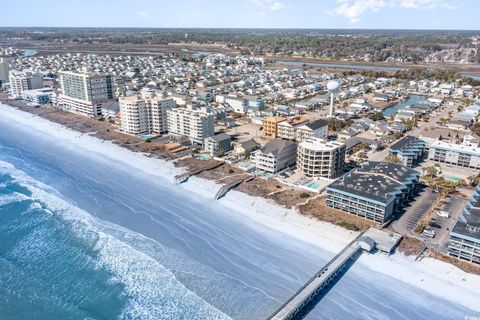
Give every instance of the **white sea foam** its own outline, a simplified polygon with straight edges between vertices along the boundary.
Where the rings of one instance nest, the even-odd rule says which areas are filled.
[[[0,194],[0,206],[4,206],[8,204],[15,203],[31,199],[29,197],[17,192],[11,192],[13,193],[4,194]]]
[[[0,204],[5,201],[33,200],[37,208],[43,208],[60,215],[63,220],[74,222],[77,237],[85,237],[89,233],[94,232],[98,238],[93,249],[98,252],[97,267],[109,271],[114,274],[115,280],[121,282],[128,298],[127,306],[123,312],[122,318],[131,319],[169,319],[176,318],[181,315],[188,319],[230,319],[227,315],[209,304],[177,280],[174,275],[157,261],[146,254],[134,249],[128,244],[117,239],[111,235],[106,233],[110,227],[128,234],[132,238],[143,238],[143,236],[116,225],[96,219],[86,212],[51,193],[52,188],[30,177],[23,172],[15,169],[11,164],[0,161],[0,169],[14,178],[13,182],[27,188],[31,194],[31,197],[17,193],[12,193],[5,195],[0,195]]]
[[[480,304],[478,300],[480,293],[480,277],[466,273],[455,267],[433,259],[425,259],[418,263],[414,263],[411,258],[398,254],[392,257],[364,255],[359,262],[374,271],[380,272],[420,288],[430,293],[480,312]],[[48,137],[58,142],[63,143],[66,148],[81,150],[85,153],[89,153],[100,161],[114,161],[118,167],[128,171],[136,170],[154,179],[160,176],[172,182],[173,176],[181,171],[168,162],[149,158],[87,135],[83,135],[59,125],[10,107],[0,104],[0,110],[4,117],[19,125],[34,128],[43,138]],[[275,205],[264,199],[252,197],[242,193],[232,192],[219,202],[227,209],[244,214],[254,221],[298,238],[304,241],[318,245],[327,250],[336,251],[353,238],[355,234],[332,225],[302,216],[293,210],[286,209]],[[184,189],[203,197],[212,198],[218,187],[215,183],[192,177],[187,184],[181,185]]]

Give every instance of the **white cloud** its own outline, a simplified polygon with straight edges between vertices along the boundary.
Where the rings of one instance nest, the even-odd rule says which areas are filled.
[[[266,3],[268,3],[271,1],[267,0],[247,0],[247,2],[251,4],[256,6],[260,6]]]
[[[274,3],[270,6],[270,10],[275,11],[283,9],[285,6],[285,4],[281,2],[278,2],[278,1]]]
[[[247,0],[247,4],[248,3],[255,6],[268,8],[268,10],[273,11],[281,10],[281,9],[285,8],[285,4],[284,3],[280,1],[268,0]]]
[[[454,9],[458,8],[461,4],[461,1],[434,0],[401,0],[400,2],[400,6],[407,9],[433,9],[441,7],[449,9]]]
[[[138,11],[135,13],[139,16],[143,16],[141,17],[146,16],[148,15],[147,12],[143,11]]]
[[[337,0],[338,6],[334,9],[330,11],[326,11],[326,13],[347,17],[351,23],[358,23],[363,15],[366,13],[377,12],[384,8],[388,7],[392,8],[399,7],[405,9],[433,9],[440,8],[455,9],[462,4],[460,1],[446,0]]]

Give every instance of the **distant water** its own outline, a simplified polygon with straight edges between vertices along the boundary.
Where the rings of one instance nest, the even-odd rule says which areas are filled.
[[[23,49],[22,52],[23,52],[23,56],[28,57],[36,55],[38,51],[34,49]]]
[[[410,95],[406,100],[395,104],[392,106],[383,110],[383,115],[386,116],[391,116],[393,115],[400,109],[407,106],[412,106],[418,103],[426,100],[427,98],[426,96],[418,95]]]
[[[45,137],[33,128],[20,126],[0,115],[0,319],[216,319],[263,319],[325,263],[334,253],[260,225],[212,200],[185,193],[182,189],[160,178],[153,179],[111,159],[89,154],[82,149]],[[308,319],[462,319],[467,315],[479,315],[462,306],[432,295],[420,289],[369,269],[357,262],[310,314]]]
[[[480,82],[480,76],[477,76],[469,74],[462,74],[466,77],[471,78],[475,80],[479,80]]]
[[[298,61],[288,60],[279,60],[274,63],[279,64],[296,66],[300,66],[304,65],[316,67],[335,68],[345,69],[366,70],[374,70],[393,71],[397,71],[405,69],[400,67],[393,67],[377,65],[365,65],[347,64],[325,63],[318,63]]]

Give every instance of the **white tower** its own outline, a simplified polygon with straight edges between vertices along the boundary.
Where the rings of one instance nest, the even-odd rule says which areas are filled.
[[[329,116],[329,117],[333,117],[333,112],[334,96],[338,89],[340,85],[337,81],[330,81],[327,85],[327,89],[328,89],[331,95],[330,99]]]

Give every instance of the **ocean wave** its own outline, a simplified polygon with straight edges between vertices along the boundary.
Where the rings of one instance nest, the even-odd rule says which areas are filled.
[[[0,194],[0,206],[4,206],[8,204],[31,200],[31,198],[21,193],[13,192],[12,193],[4,194]]]
[[[93,232],[95,240],[91,249],[97,253],[95,267],[100,270],[106,270],[113,275],[112,282],[118,282],[122,284],[127,303],[120,318],[125,319],[230,319],[227,315],[207,302],[183,285],[175,276],[157,260],[109,234],[108,230],[118,231],[132,239],[140,240],[141,236],[114,224],[96,219],[87,212],[77,207],[58,196],[58,191],[34,179],[7,162],[0,161],[0,174],[9,176],[13,179],[12,183],[27,189],[30,194],[25,194],[13,192],[0,196],[0,205],[27,200],[34,201],[30,206],[31,210],[41,208],[53,213],[56,218],[70,225],[75,237],[82,239],[88,238],[87,243],[91,243]],[[35,247],[35,241],[27,241],[23,249],[29,246],[32,251]],[[22,248],[18,246],[16,255],[22,254]]]

